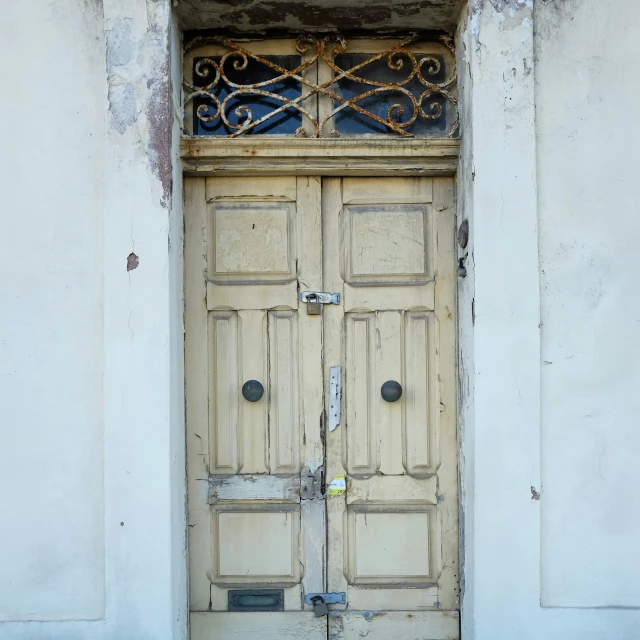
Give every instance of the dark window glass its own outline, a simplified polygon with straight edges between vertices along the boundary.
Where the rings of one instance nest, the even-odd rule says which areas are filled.
[[[395,66],[402,60],[402,66],[399,70],[390,67],[386,56],[367,64],[352,74],[366,80],[373,80],[391,85],[399,85],[417,100],[428,89],[416,76],[405,84],[400,84],[412,73],[413,65],[407,54],[398,54],[391,59]],[[389,107],[397,103],[405,109],[401,115],[397,112],[391,115],[393,120],[402,124],[410,120],[414,112],[414,107],[410,98],[390,85],[388,89],[357,101],[357,106],[387,121]],[[414,122],[403,130],[415,135],[426,134],[436,134],[443,135],[447,130],[447,102],[445,97],[438,94],[426,96],[422,103],[423,110],[428,115],[436,114],[440,108],[443,112],[435,119],[427,119],[418,114]],[[344,134],[388,133],[392,131],[383,124],[349,107],[345,107],[335,116],[336,130]],[[336,94],[348,100],[378,88],[364,82],[343,78],[334,85]],[[429,73],[436,68],[427,60],[421,67],[424,79],[435,84],[446,81],[444,56],[439,55],[414,53],[417,61],[427,57],[438,61],[441,67],[434,73]],[[340,54],[335,57],[335,63],[341,70],[348,70],[370,58],[372,54]],[[340,105],[339,101],[334,101],[334,109]]]
[[[246,112],[236,110],[244,107],[250,109],[253,123],[284,105],[282,101],[272,97],[257,94],[249,89],[231,86],[221,77],[217,84],[209,91],[221,102],[231,94],[235,94],[227,102],[224,112],[230,124],[235,125],[246,121]],[[281,73],[249,57],[246,69],[234,69],[234,63],[242,64],[242,58],[238,55],[231,55],[225,61],[223,73],[230,82],[239,85],[248,85],[264,82],[278,77]],[[288,106],[285,110],[250,129],[243,135],[256,134],[293,134],[302,124],[302,115],[296,108]],[[237,131],[233,126],[228,126],[220,116],[209,122],[201,120],[197,115],[198,106],[212,104],[205,97],[194,98],[193,135],[230,135]],[[288,78],[259,88],[260,90],[293,100],[301,95],[301,82]],[[301,56],[291,55],[271,55],[262,57],[288,70],[293,70],[301,64]],[[201,72],[209,66],[209,74],[203,77],[196,72],[196,67],[203,58],[196,58],[194,62],[193,84],[197,87],[203,87],[212,82],[215,77],[215,70],[205,63],[201,64]],[[205,115],[214,114],[217,106],[211,106]],[[210,57],[215,63],[220,64],[221,57]]]

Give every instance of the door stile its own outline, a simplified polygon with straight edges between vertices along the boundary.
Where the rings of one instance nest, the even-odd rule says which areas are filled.
[[[304,305],[300,305],[299,317],[301,350],[299,360],[301,387],[301,418],[303,429],[301,483],[313,486],[301,494],[301,511],[303,546],[305,557],[301,559],[304,567],[302,585],[303,609],[311,609],[310,605],[304,603],[304,594],[324,592],[326,581],[326,540],[325,536],[326,518],[324,499],[321,494],[321,477],[324,467],[324,450],[322,437],[324,398],[322,386],[322,358],[323,326],[322,316],[308,315]],[[299,216],[303,223],[299,225],[301,254],[303,258],[298,266],[298,294],[302,290],[322,291],[322,277],[323,249],[322,245],[321,184],[320,178],[312,176],[297,177],[297,197]]]
[[[323,273],[324,285],[327,291],[341,294],[340,305],[328,305],[324,312],[324,368],[325,396],[329,395],[330,367],[343,365],[344,338],[343,333],[344,304],[343,285],[340,272],[339,219],[330,213],[340,207],[342,198],[342,180],[338,178],[324,178],[323,183],[322,201],[323,217],[323,240],[324,252]],[[327,567],[327,592],[347,592],[347,584],[343,569],[343,545],[346,535],[344,514],[346,513],[346,492],[336,495],[330,495],[328,491],[326,497],[327,521],[327,547],[330,551],[331,557]],[[341,397],[341,422],[334,431],[325,430],[326,438],[325,448],[326,454],[326,480],[327,488],[336,476],[344,474],[346,453],[345,430],[345,412],[344,393]],[[328,636],[339,633],[341,620],[331,613],[345,609],[346,605],[331,605],[331,611],[328,618]]]
[[[436,219],[437,271],[435,281],[435,310],[438,323],[437,340],[438,371],[437,382],[440,405],[437,450],[440,454],[438,475],[439,529],[441,552],[441,562],[438,599],[442,610],[458,610],[460,606],[459,597],[460,568],[459,557],[459,503],[457,417],[457,343],[456,320],[457,315],[455,236],[456,222],[454,184],[451,179],[433,179],[433,207]]]
[[[211,528],[208,500],[209,454],[209,419],[208,396],[209,378],[207,305],[203,281],[207,268],[207,248],[208,240],[205,183],[204,179],[186,178],[184,183],[185,199],[189,211],[185,218],[185,245],[188,249],[184,256],[185,282],[185,355],[186,383],[187,459],[187,475],[189,510],[188,523],[190,606],[192,610],[209,610],[211,601],[211,583],[205,572],[201,570],[201,565],[211,566],[210,550]],[[189,427],[198,424],[198,429]]]

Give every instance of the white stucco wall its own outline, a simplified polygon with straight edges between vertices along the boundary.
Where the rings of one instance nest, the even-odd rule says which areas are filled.
[[[639,140],[640,87],[637,38],[640,27],[635,3],[597,0],[536,2],[525,0],[477,0],[464,20],[460,34],[464,133],[459,196],[461,215],[472,221],[467,278],[460,286],[461,406],[465,573],[463,633],[474,640],[530,639],[535,640],[612,640],[637,638],[640,630],[640,563],[636,549],[640,531],[640,510],[633,480],[640,449],[637,425],[640,366],[635,362],[640,340],[633,262],[640,248],[635,210],[639,193],[635,148]]]
[[[4,1],[0,26],[0,103],[0,210],[3,220],[0,259],[0,428],[0,639],[178,639],[186,634],[186,591],[182,331],[182,232],[180,163],[176,161],[180,114],[169,98],[181,90],[178,77],[171,78],[170,41],[179,53],[179,34],[172,26],[169,0],[71,0],[63,3]]]
[[[104,453],[102,305],[103,244],[104,52],[101,3],[35,2],[28,7],[18,0],[3,1],[0,25],[0,141],[0,209],[3,221],[0,243],[0,436],[0,620],[90,620],[104,617]]]
[[[640,607],[640,496],[636,484],[640,447],[640,301],[636,263],[640,256],[640,166],[637,150],[640,145],[640,16],[637,3],[584,0],[538,4],[535,16],[536,80],[542,329],[541,405],[542,515],[542,605],[552,607]]]

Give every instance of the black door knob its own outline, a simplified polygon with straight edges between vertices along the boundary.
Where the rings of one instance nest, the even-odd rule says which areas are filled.
[[[264,392],[264,387],[259,381],[255,380],[248,380],[243,384],[242,389],[242,394],[245,399],[250,402],[256,402],[260,400],[263,396]]]
[[[401,398],[402,394],[402,387],[400,383],[394,380],[388,380],[382,385],[381,390],[381,394],[383,399],[388,402],[395,402]]]

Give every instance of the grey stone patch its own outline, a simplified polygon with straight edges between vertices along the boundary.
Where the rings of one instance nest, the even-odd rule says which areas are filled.
[[[533,7],[534,0],[488,0],[491,5],[497,13],[501,14],[506,19],[511,18],[509,24],[503,25],[503,28],[513,28],[518,26],[522,23],[522,19],[517,18],[519,12],[527,12],[529,15]],[[467,11],[467,21],[471,34],[478,38],[480,30],[480,18],[486,0],[469,0]]]
[[[530,0],[490,0],[491,4],[497,12],[502,13],[507,9],[510,9],[515,11],[525,9],[531,7]]]
[[[132,30],[131,25],[131,19],[127,18],[118,23],[116,26],[106,31],[106,60],[108,72],[112,72],[113,68],[124,66],[130,62],[134,54],[134,44],[131,37]]]
[[[108,91],[109,111],[111,125],[119,134],[124,134],[128,127],[132,126],[137,121],[137,106],[135,90],[134,86],[130,83],[120,84],[114,84],[109,77],[109,87]]]

